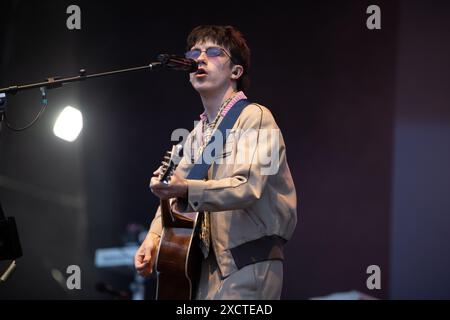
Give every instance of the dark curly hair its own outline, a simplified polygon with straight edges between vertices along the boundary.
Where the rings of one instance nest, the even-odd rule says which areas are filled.
[[[192,30],[187,39],[187,51],[189,50],[198,42],[209,40],[229,50],[232,58],[232,63],[240,65],[243,67],[243,74],[237,81],[237,90],[247,90],[250,84],[249,70],[250,68],[250,50],[241,32],[232,26],[201,25]]]

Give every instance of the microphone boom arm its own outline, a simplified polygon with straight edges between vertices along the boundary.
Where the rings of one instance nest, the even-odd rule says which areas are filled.
[[[149,64],[149,65],[124,69],[105,72],[101,73],[93,74],[86,74],[86,69],[81,69],[78,76],[62,78],[58,77],[51,77],[47,78],[47,81],[36,83],[24,85],[15,85],[0,89],[0,96],[1,100],[6,99],[6,94],[15,94],[18,92],[25,90],[45,87],[43,88],[51,89],[60,87],[66,83],[82,81],[93,78],[102,77],[123,73],[142,70],[147,69],[154,70],[162,67],[162,62],[153,62]],[[0,106],[5,102],[0,101]]]

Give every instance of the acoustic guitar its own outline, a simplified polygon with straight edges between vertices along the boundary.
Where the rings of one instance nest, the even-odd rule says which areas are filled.
[[[202,213],[179,213],[171,211],[170,200],[160,200],[162,225],[163,229],[159,246],[156,264],[157,280],[157,289],[156,300],[193,300],[195,296],[199,280],[201,268],[201,258],[202,256],[198,241],[199,241],[198,234]],[[182,147],[178,145],[173,147],[171,152],[167,152],[162,163],[159,178],[162,183],[170,184],[170,179],[174,172],[179,161]]]

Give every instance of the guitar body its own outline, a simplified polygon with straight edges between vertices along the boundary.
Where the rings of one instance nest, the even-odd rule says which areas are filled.
[[[161,214],[163,230],[160,242],[156,264],[157,278],[157,300],[193,300],[195,296],[200,276],[202,255],[198,242],[198,228],[202,213],[189,213],[183,214],[171,212],[169,201],[161,200]]]

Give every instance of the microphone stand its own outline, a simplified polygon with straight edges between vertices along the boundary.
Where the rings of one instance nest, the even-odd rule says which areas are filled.
[[[21,91],[38,88],[42,91],[43,104],[47,105],[46,90],[60,87],[67,83],[82,81],[89,79],[114,75],[124,73],[148,69],[153,70],[158,69],[166,65],[165,61],[158,62],[153,62],[148,65],[94,74],[87,74],[85,69],[81,69],[77,76],[63,78],[59,77],[49,77],[43,82],[24,85],[15,85],[0,89],[0,138],[1,136],[2,123],[5,118],[5,114],[7,99],[7,95],[14,95]],[[15,259],[22,257],[22,251],[15,221],[12,217],[6,219],[0,202],[0,260],[13,260],[7,269],[2,275],[0,272],[0,282],[6,282],[9,277],[16,268],[16,264]]]
[[[0,107],[6,103],[6,94],[15,94],[20,91],[37,88],[42,88],[51,89],[55,88],[60,87],[66,83],[81,81],[94,78],[108,76],[123,73],[148,69],[152,70],[157,69],[163,66],[163,63],[159,62],[153,62],[148,65],[144,66],[130,68],[100,73],[88,75],[85,69],[81,69],[78,76],[68,77],[64,78],[56,77],[50,77],[46,79],[46,81],[42,82],[24,85],[15,85],[0,89]]]

